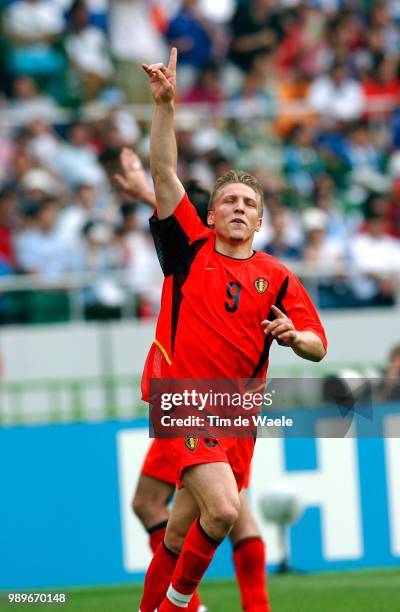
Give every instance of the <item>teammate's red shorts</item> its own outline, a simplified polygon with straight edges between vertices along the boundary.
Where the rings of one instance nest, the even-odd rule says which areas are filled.
[[[177,481],[177,476],[175,471],[163,454],[162,450],[158,444],[158,440],[156,439],[152,441],[147,452],[142,466],[141,473],[142,474],[167,483],[175,485]]]
[[[249,482],[250,466],[255,444],[253,438],[232,439],[196,438],[188,435],[186,438],[156,439],[151,445],[147,453],[142,469],[142,474],[170,483],[176,483],[180,489],[183,485],[181,478],[185,469],[194,465],[218,462],[222,462],[230,464],[236,480],[239,490],[248,487]]]

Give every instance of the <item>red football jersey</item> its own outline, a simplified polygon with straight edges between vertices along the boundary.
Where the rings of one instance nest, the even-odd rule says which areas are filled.
[[[215,250],[215,233],[203,225],[194,207],[185,195],[171,216],[162,220],[152,217],[150,223],[158,255],[165,277],[155,339],[147,358],[142,381],[143,399],[147,399],[150,378],[264,378],[267,372],[269,352],[273,337],[264,335],[261,320],[276,318],[270,306],[275,305],[290,317],[298,331],[311,330],[320,337],[325,347],[327,343],[324,331],[317,313],[302,284],[283,264],[273,257],[257,251],[248,259],[237,259],[223,255]]]

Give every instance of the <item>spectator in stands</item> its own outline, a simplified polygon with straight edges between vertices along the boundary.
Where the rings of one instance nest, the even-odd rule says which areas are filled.
[[[199,69],[195,82],[186,92],[182,98],[182,102],[189,104],[206,104],[213,108],[218,108],[226,96],[221,84],[219,70],[216,64],[210,63]]]
[[[114,241],[114,231],[110,224],[100,220],[86,222],[82,230],[82,242],[74,253],[74,267],[77,272],[92,272],[94,277],[83,290],[82,295],[86,316],[90,319],[104,319],[120,317],[122,307],[126,298],[125,293],[115,277],[114,271],[118,268],[119,258],[119,250]]]
[[[92,184],[99,185],[103,184],[106,180],[105,174],[98,160],[95,147],[92,141],[90,127],[86,124],[82,122],[78,122],[71,125],[68,131],[68,138],[67,142],[63,142],[58,152],[57,156],[53,161],[52,168],[58,175],[62,177],[69,187],[73,188],[78,184],[89,180]]]
[[[383,52],[385,56],[389,56],[398,55],[400,47],[400,35],[398,25],[393,18],[391,12],[395,3],[384,0],[377,0],[379,1],[371,3],[368,27],[370,29],[376,28],[381,33],[383,44]]]
[[[295,191],[295,196],[303,200],[309,199],[314,190],[315,181],[316,177],[324,171],[325,167],[323,161],[316,145],[315,131],[312,126],[305,124],[297,124],[292,129],[288,137],[285,149],[285,172],[289,185]]]
[[[20,182],[27,172],[33,167],[34,163],[32,158],[29,154],[26,146],[15,143],[14,151],[13,151],[8,173],[3,184],[10,189],[20,193],[21,189]]]
[[[27,151],[35,162],[47,168],[52,168],[62,145],[62,140],[56,132],[49,121],[45,119],[39,118],[30,121],[27,125],[27,129],[30,137],[27,147]]]
[[[230,97],[230,101],[233,102],[233,107],[234,111],[237,116],[247,116],[251,117],[252,115],[274,117],[276,109],[277,90],[274,83],[269,76],[271,63],[269,54],[265,53],[261,53],[254,58],[254,60],[245,75],[239,90]]]
[[[33,167],[25,173],[19,184],[20,189],[24,197],[26,196],[30,201],[40,202],[43,198],[52,197],[58,197],[61,193],[61,185],[53,175],[47,169],[40,167]]]
[[[105,103],[109,110],[109,115],[107,119],[111,128],[114,128],[119,136],[120,141],[123,145],[133,146],[139,139],[141,135],[141,130],[133,113],[126,107],[124,95],[120,90],[108,89],[101,96],[101,101]],[[105,122],[105,129],[108,129]]]
[[[63,58],[61,52],[54,46],[63,30],[64,25],[62,9],[58,3],[45,0],[18,0],[6,8],[4,15],[4,31],[8,48],[6,64],[9,73],[16,75],[27,75],[45,79],[54,94],[59,92],[60,74],[63,68]]]
[[[321,70],[324,66],[324,57],[326,54],[326,46],[323,35],[324,27],[324,18],[322,14],[309,4],[303,3],[299,3],[296,7],[291,10],[286,12],[282,20],[282,24],[284,32],[283,39],[277,50],[277,63],[280,74],[284,76],[292,71],[295,66],[303,74],[310,78],[315,77]]]
[[[342,7],[337,13],[332,15],[326,24],[326,44],[324,50],[324,56],[325,67],[332,65],[335,61],[344,62],[351,75],[356,73],[360,63],[359,52],[364,46],[364,39],[365,21],[360,13],[351,8]],[[319,69],[323,71],[322,64]]]
[[[393,182],[391,192],[389,197],[388,212],[388,230],[389,234],[397,238],[400,238],[400,179],[396,178]]]
[[[0,189],[9,179],[13,157],[16,149],[15,136],[15,132],[11,127],[4,124],[5,114],[4,107],[5,109],[5,101],[0,101],[0,117],[3,117],[3,121],[0,118]]]
[[[277,106],[283,112],[276,115],[275,126],[278,133],[282,138],[286,138],[295,125],[304,123],[311,124],[316,124],[316,116],[311,112],[304,112],[305,102],[307,98],[310,86],[308,75],[294,63],[291,67],[290,70],[277,81],[277,97],[278,95]]]
[[[326,231],[327,237],[337,239],[341,241],[347,241],[349,237],[349,229],[344,212],[344,204],[338,196],[335,184],[330,174],[325,172],[320,174],[315,178],[313,198],[313,206],[323,211],[326,216]]]
[[[86,102],[94,99],[109,81],[113,73],[113,67],[109,56],[109,52],[105,35],[101,29],[89,24],[89,15],[85,0],[75,0],[69,12],[69,27],[65,34],[63,42],[68,57],[68,81],[69,87],[75,88],[79,102]]]
[[[126,270],[127,283],[137,297],[137,315],[141,318],[153,317],[158,313],[163,277],[154,248],[154,244],[151,236],[140,229],[137,219],[136,206],[130,203],[126,203],[121,206],[122,224],[120,230],[121,240],[120,244],[121,252],[120,267]]]
[[[31,227],[20,232],[17,237],[15,245],[16,251],[16,261],[19,269],[24,272],[37,275],[44,281],[50,283],[60,281],[64,273],[71,269],[71,257],[72,253],[67,244],[59,235],[56,229],[56,221],[59,208],[57,201],[49,197],[36,204],[30,212],[33,220]]]
[[[60,237],[73,248],[78,246],[82,238],[82,232],[83,228],[89,221],[94,219],[96,215],[96,191],[93,185],[85,183],[80,183],[75,188],[73,201],[60,211],[57,221],[57,230]]]
[[[116,66],[115,85],[124,92],[128,103],[149,103],[151,99],[147,78],[141,66],[143,62],[149,64],[165,60],[167,55],[166,46],[163,39],[163,34],[158,28],[158,24],[154,21],[151,9],[153,4],[147,0],[110,0],[109,11],[109,33],[111,50]]]
[[[328,219],[326,213],[320,209],[310,208],[303,213],[303,220],[305,232],[305,241],[301,261],[322,272],[318,279],[318,301],[320,308],[334,308],[351,305],[353,301],[351,288],[340,272],[345,270],[346,255],[344,242],[337,238],[328,237],[327,232]],[[323,271],[327,268],[335,268],[340,270],[336,275],[323,276]]]
[[[352,181],[362,184],[371,185],[371,181],[378,184],[386,181],[384,174],[384,159],[374,142],[367,124],[364,120],[358,120],[347,125],[345,129],[345,137],[343,141],[343,150],[342,152],[343,160],[350,170]]]
[[[290,219],[288,211],[282,207],[275,207],[270,213],[268,224],[271,237],[263,249],[265,252],[281,260],[300,260],[301,251],[298,244],[294,243],[290,235],[290,231],[289,227],[290,223]]]
[[[24,125],[36,119],[51,121],[55,121],[57,106],[53,98],[38,91],[37,85],[32,77],[26,75],[22,75],[14,78],[11,85],[12,89],[12,98],[6,110],[8,118],[14,123],[18,125]]]
[[[384,56],[382,55],[371,69],[362,84],[366,101],[366,117],[384,117],[395,108],[399,100],[400,90],[399,67],[398,57],[394,56]]]
[[[15,192],[9,189],[3,189],[0,193],[0,268],[2,269],[2,273],[11,272],[15,266],[15,257],[13,241],[13,232],[16,215],[17,204],[17,200]]]
[[[169,45],[177,47],[178,51],[179,70],[181,81],[180,85],[183,90],[187,89],[194,83],[197,71],[209,64],[213,60],[217,59],[217,51],[215,48],[222,36],[222,31],[217,25],[206,19],[199,9],[198,0],[183,0],[181,7],[169,23],[166,32],[166,38]]]
[[[363,90],[359,82],[353,79],[349,76],[347,66],[341,62],[337,62],[332,67],[330,71],[317,77],[313,82],[309,91],[308,101],[312,109],[316,112],[331,119],[342,120],[352,120],[360,117],[364,109],[364,97]]]
[[[361,276],[355,276],[353,282],[355,292],[360,301],[360,305],[369,306],[380,306],[391,305],[395,304],[396,286],[399,279],[400,263],[400,240],[387,235],[388,224],[387,217],[387,203],[379,196],[372,195],[366,201],[364,207],[365,226],[363,231],[355,235],[350,242],[350,253],[352,262],[357,270],[361,273]]]
[[[318,266],[331,265],[340,265],[344,263],[345,257],[345,251],[343,243],[337,239],[332,239],[327,236],[326,231],[328,221],[326,213],[320,209],[312,207],[303,212],[303,222],[306,236],[304,246],[302,257],[304,262]]]
[[[239,68],[245,72],[249,69],[252,64],[255,57],[262,53],[268,52],[275,48],[283,36],[283,31],[280,14],[276,10],[276,3],[271,0],[250,0],[249,2],[243,3],[239,3],[231,22],[232,40],[230,52],[230,58]]]

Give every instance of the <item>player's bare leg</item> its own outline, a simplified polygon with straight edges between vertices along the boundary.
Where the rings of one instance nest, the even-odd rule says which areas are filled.
[[[169,511],[167,505],[173,494],[175,489],[174,485],[151,477],[143,474],[141,474],[139,478],[137,486],[132,499],[132,510],[142,523],[146,530],[152,529],[156,525],[167,521],[169,516]]]
[[[184,539],[190,527],[197,517],[199,513],[199,508],[193,497],[187,489],[179,489],[176,494],[168,524],[169,533],[169,538],[164,540],[155,553],[146,574],[143,594],[140,606],[141,612],[154,612],[164,598],[169,584],[175,568]]]
[[[171,511],[165,535],[165,544],[170,550],[179,555],[182,549],[184,540],[190,527],[194,521],[199,515],[199,507],[190,491],[186,488],[182,488],[177,491]]]
[[[167,505],[175,490],[175,486],[169,483],[141,474],[132,500],[132,509],[141,522],[149,536],[149,545],[154,555],[158,546],[162,541],[164,537],[169,515],[169,510]]]
[[[246,491],[245,489],[240,492],[240,511],[238,519],[234,525],[230,534],[230,537],[233,548],[244,538],[257,537],[261,537],[259,529],[254,517],[251,511]]]
[[[177,498],[172,510],[165,537],[165,542],[168,548],[181,553],[177,562],[166,597],[159,608],[159,612],[173,611],[188,605],[194,592],[211,562],[220,543],[229,532],[238,518],[240,507],[239,493],[234,475],[229,464],[222,462],[218,463],[207,463],[188,467],[183,474],[182,481],[185,487],[192,495],[199,509],[200,516],[192,524],[186,536],[181,524],[186,509],[180,505],[181,498]]]
[[[242,608],[245,612],[270,612],[269,598],[266,587],[266,568],[265,547],[260,535],[259,529],[251,511],[246,492],[242,491],[240,495],[241,507],[239,517],[232,530],[230,536],[233,548],[233,560],[241,594]]]

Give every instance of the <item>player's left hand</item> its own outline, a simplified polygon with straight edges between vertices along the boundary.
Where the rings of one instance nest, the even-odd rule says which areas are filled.
[[[279,308],[274,305],[273,304],[272,309],[276,317],[274,321],[264,320],[261,323],[265,335],[271,334],[275,338],[286,345],[291,347],[295,346],[298,340],[298,334],[299,334],[290,318],[285,315]]]

